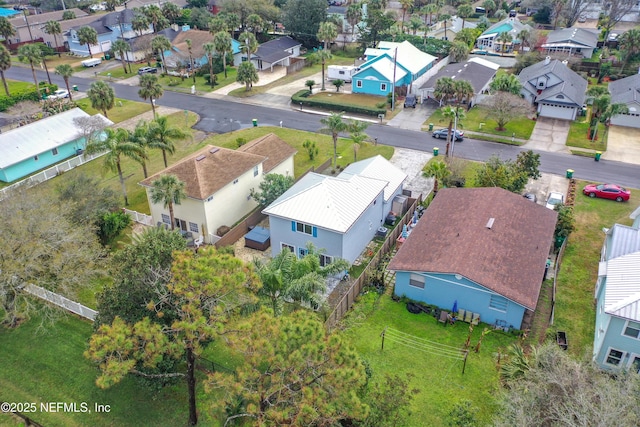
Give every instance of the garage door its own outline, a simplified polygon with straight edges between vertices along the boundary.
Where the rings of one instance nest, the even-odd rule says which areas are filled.
[[[555,105],[541,104],[540,109],[540,116],[552,118],[571,120],[575,120],[575,108],[571,107],[567,107],[559,106]]]
[[[631,127],[640,128],[640,115],[636,113],[634,114],[622,114],[612,117],[611,122],[613,125]]]

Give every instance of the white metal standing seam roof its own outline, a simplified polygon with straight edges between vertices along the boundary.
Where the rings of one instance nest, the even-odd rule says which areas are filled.
[[[0,168],[5,168],[60,146],[82,136],[81,132],[75,125],[72,119],[91,116],[79,108],[70,110],[0,134]]]
[[[606,260],[612,260],[622,256],[631,254],[636,252],[640,252],[640,229],[620,224],[614,224],[614,226],[607,232],[610,237],[608,240],[606,250]]]
[[[368,67],[361,69],[361,71],[370,68],[372,68],[382,75],[386,79],[390,82],[394,82],[394,83],[400,80],[408,73],[398,65],[395,66],[396,70],[395,75],[395,82],[394,81],[394,66],[393,61],[387,57],[381,59],[376,61]]]
[[[391,56],[393,57],[395,48],[397,48],[397,62],[413,74],[417,73],[426,67],[430,63],[435,62],[436,57],[422,51],[414,46],[408,41],[406,40],[400,43],[381,41],[377,47],[381,49],[387,49],[387,52],[391,52]]]
[[[612,315],[636,321],[640,321],[640,251],[610,260],[607,264],[605,298],[605,312]]]
[[[346,179],[321,175],[314,173],[309,173],[291,188],[265,209],[263,213],[283,218],[302,222],[341,233],[346,233],[350,228],[384,189],[388,182],[354,175]]]
[[[345,168],[343,172],[337,177],[346,179],[348,175],[357,175],[374,179],[382,180],[387,182],[384,191],[384,201],[388,202],[391,197],[395,194],[395,190],[406,180],[407,175],[379,154],[377,156],[359,161],[352,164]]]

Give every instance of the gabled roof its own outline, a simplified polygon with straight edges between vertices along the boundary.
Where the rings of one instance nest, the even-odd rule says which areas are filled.
[[[419,89],[430,89],[435,88],[436,81],[443,77],[449,77],[458,80],[466,80],[471,84],[476,94],[480,92],[495,75],[500,66],[483,58],[474,57],[463,63],[452,63],[448,64],[440,70],[423,84]]]
[[[286,50],[302,45],[289,36],[285,36],[260,44],[255,54],[256,57],[268,63],[275,63],[293,55]]]
[[[607,232],[606,251],[605,256],[607,261],[613,259],[640,251],[640,230],[633,227],[619,224],[615,224]]]
[[[185,192],[188,197],[200,200],[204,200],[240,176],[266,160],[264,156],[208,145],[175,164],[155,174],[140,182],[141,186],[151,187],[154,181],[162,175],[172,174],[177,176],[181,181],[185,182]]]
[[[593,48],[597,47],[598,35],[596,32],[580,28],[565,28],[558,30],[552,31],[548,34],[546,43],[541,46],[544,48],[548,46],[560,46],[570,44],[574,46],[581,47],[579,46]]]
[[[0,168],[4,168],[51,150],[67,143],[81,138],[83,134],[74,122],[74,118],[90,117],[91,116],[79,108],[74,108],[64,112],[0,134]],[[103,119],[105,127],[114,123],[100,115]]]
[[[33,15],[29,15],[27,19],[31,27],[38,26],[44,26],[45,23],[49,21],[58,21],[63,22],[62,17],[65,11],[60,9],[59,11],[55,11],[49,12]],[[18,28],[28,26],[23,15],[10,19],[9,21],[14,27]],[[77,18],[88,16],[88,14],[82,10],[78,8],[67,9],[67,11],[73,12]]]
[[[80,28],[86,26],[94,27],[98,34],[105,34],[111,32],[113,28],[118,26],[120,23],[125,24],[130,24],[132,21],[135,15],[134,11],[130,9],[126,9],[116,12],[112,12],[101,16],[93,21],[76,25],[70,28],[76,31]]]
[[[241,146],[238,151],[260,155],[266,158],[263,164],[263,173],[268,173],[277,166],[290,157],[296,154],[297,150],[274,134],[270,133],[260,138],[256,139]],[[290,171],[292,176],[294,171]]]
[[[368,70],[373,70],[386,80],[390,82],[394,81],[394,66],[393,61],[386,52],[383,57],[377,57],[370,60],[360,66],[360,70],[353,75],[352,78],[356,77],[361,77],[360,75],[365,73]],[[398,63],[395,67],[395,83],[403,79],[407,75],[407,71]]]
[[[487,38],[495,36],[503,32],[507,32],[512,35],[513,39],[515,40],[518,33],[524,29],[532,32],[532,27],[526,24],[524,24],[516,18],[510,17],[496,23],[483,32],[479,38]]]
[[[425,68],[429,64],[436,61],[437,58],[422,51],[414,46],[408,41],[405,40],[401,43],[399,43],[384,41],[379,42],[378,49],[385,50],[389,53],[391,58],[393,58],[395,49],[397,48],[397,56],[396,61],[412,74],[416,74]]]
[[[612,259],[607,264],[605,288],[605,312],[612,315],[636,321],[640,321],[640,252],[636,252]]]
[[[540,205],[532,203],[521,196],[503,189],[495,188],[448,188],[440,190],[416,226],[389,265],[389,270],[459,274],[529,309],[535,309],[555,228],[557,213]]]
[[[315,173],[309,173],[302,178],[264,210],[265,214],[291,220],[302,222],[340,233],[346,233],[377,197],[383,192],[387,182],[375,179],[354,175],[348,177],[334,177],[322,175]]]
[[[611,101],[613,104],[618,103],[622,103],[626,104],[635,102],[636,103],[640,103],[640,74],[635,74],[619,80],[610,82],[608,88],[611,95]]]
[[[560,93],[570,100],[569,101],[581,107],[584,104],[586,96],[587,81],[568,67],[567,65],[558,60],[552,60],[548,59],[537,63],[523,69],[520,73],[518,77],[523,86],[523,89],[533,94],[537,94],[534,101],[539,102],[554,97]],[[561,82],[545,89],[538,94],[536,85],[530,82],[542,76],[550,76],[555,75]]]
[[[388,202],[391,197],[395,194],[395,190],[406,180],[407,176],[403,171],[399,169],[381,155],[378,155],[373,157],[353,163],[346,167],[338,176],[346,178],[352,175],[357,175],[375,179],[384,180],[387,184],[384,190],[384,201]]]
[[[189,55],[186,39],[191,40],[192,46],[192,58],[201,58],[206,54],[203,47],[205,43],[213,41],[213,35],[208,31],[190,29],[188,30],[179,32],[173,40],[172,42],[174,54],[176,50],[176,48],[181,57],[182,56],[188,59]]]
[[[141,50],[148,49],[153,38],[159,35],[164,35],[171,43],[181,31],[171,28],[167,28],[159,31],[155,34],[152,33],[144,34],[141,36],[137,36],[126,41],[130,42],[131,50],[134,52]]]

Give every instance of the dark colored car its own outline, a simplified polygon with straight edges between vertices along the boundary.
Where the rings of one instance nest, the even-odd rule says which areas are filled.
[[[590,197],[595,198],[595,197],[608,199],[613,200],[620,202],[629,200],[631,192],[628,190],[618,185],[614,184],[590,184],[585,186],[582,193]]]
[[[153,67],[143,67],[138,70],[138,74],[140,75],[148,73],[157,73],[158,69]]]
[[[535,194],[531,193],[527,193],[523,194],[523,197],[535,203],[537,203],[537,197]]]
[[[409,108],[407,107],[416,108],[417,102],[416,96],[414,95],[407,95],[404,102],[404,108]]]
[[[435,138],[442,139],[446,139],[448,134],[448,129],[444,128],[445,129],[440,129],[433,132],[432,136]],[[464,133],[461,131],[455,131],[456,142],[457,141],[463,141],[464,137]],[[453,135],[453,131],[452,129],[452,133]]]

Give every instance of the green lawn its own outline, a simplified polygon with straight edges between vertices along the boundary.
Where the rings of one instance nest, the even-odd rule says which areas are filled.
[[[607,145],[607,135],[605,135],[605,131],[606,127],[602,123],[598,123],[597,141],[593,141],[588,138],[589,126],[588,113],[587,117],[582,116],[577,118],[577,120],[571,122],[569,133],[567,139],[566,145],[570,147],[585,148],[600,151],[606,151]]]
[[[384,97],[362,94],[345,93],[335,92],[335,86],[327,85],[327,91],[321,92],[322,91],[317,91],[310,95],[309,99],[314,99],[333,104],[340,105],[346,104],[374,108],[376,108],[377,104],[386,103],[386,98]]]
[[[516,119],[506,124],[504,132],[496,130],[497,124],[490,116],[491,112],[485,106],[475,105],[470,110],[465,112],[465,118],[458,122],[458,127],[464,130],[478,132],[510,138],[515,134],[515,138],[522,139],[529,139],[536,122],[526,117]],[[449,126],[449,120],[443,117],[440,108],[434,114],[427,119],[423,125],[425,127],[432,122],[436,128],[445,127]]]
[[[109,119],[115,123],[119,123],[135,116],[151,110],[151,105],[146,102],[139,102],[116,98],[114,108],[113,108],[107,112]],[[83,110],[89,114],[92,115],[103,112],[91,108],[91,101],[87,98],[82,98],[75,103]]]

